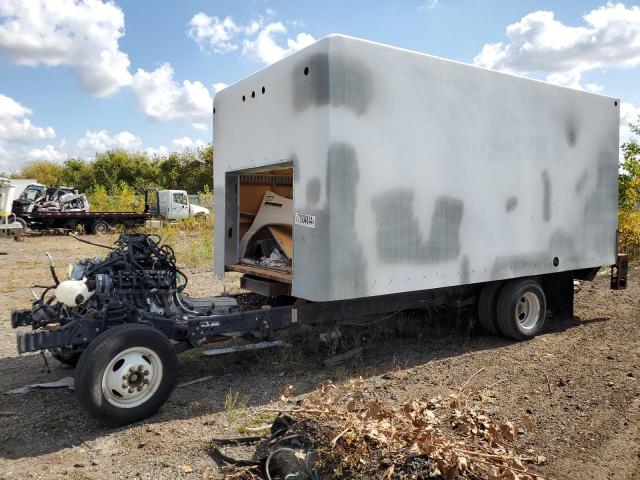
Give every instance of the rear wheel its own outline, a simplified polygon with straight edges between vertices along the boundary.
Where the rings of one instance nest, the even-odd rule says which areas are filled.
[[[103,235],[107,234],[111,227],[110,227],[108,223],[102,220],[97,220],[97,221],[93,223],[91,230],[93,234],[99,235]]]
[[[104,332],[94,339],[83,353],[76,369],[75,384],[81,406],[91,415],[104,423],[112,425],[123,425],[142,420],[154,414],[166,401],[175,385],[177,374],[177,358],[174,348],[164,334],[148,326],[137,324],[127,324],[114,327]]]
[[[488,332],[496,335],[500,333],[497,321],[497,304],[500,291],[503,286],[503,282],[493,282],[485,285],[480,294],[478,302],[478,314],[479,322],[483,329]]]
[[[546,316],[546,298],[543,290],[539,282],[533,279],[516,279],[506,283],[499,294],[497,306],[497,320],[500,331],[507,336],[519,340],[526,340],[532,338],[542,330]]]

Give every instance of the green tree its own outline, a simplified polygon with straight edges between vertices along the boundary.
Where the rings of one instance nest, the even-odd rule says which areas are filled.
[[[59,164],[47,161],[37,161],[29,164],[22,168],[22,169],[18,175],[12,175],[13,178],[35,178],[37,182],[47,185],[61,185],[64,181],[64,166]]]
[[[619,174],[619,209],[623,211],[631,211],[637,209],[640,201],[640,147],[637,138],[632,137],[621,146],[623,154],[623,160],[621,166],[622,171]],[[636,135],[640,136],[640,115],[636,123],[630,125],[631,131]]]
[[[129,152],[122,150],[111,150],[97,154],[93,160],[88,162],[78,159],[70,158],[62,164],[44,161],[35,162],[25,166],[15,178],[36,178],[38,182],[51,186],[68,186],[96,196],[99,204],[106,204],[102,197],[133,193],[140,196],[150,189],[183,189],[192,194],[213,189],[213,148],[210,144],[204,147],[161,155],[150,156],[144,152]],[[128,187],[123,192],[123,186]]]

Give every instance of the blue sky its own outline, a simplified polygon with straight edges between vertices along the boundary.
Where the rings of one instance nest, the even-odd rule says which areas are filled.
[[[40,159],[62,161],[70,155],[89,159],[99,150],[120,147],[157,153],[186,148],[211,141],[210,101],[216,90],[330,33],[342,33],[496,69],[504,70],[621,98],[624,125],[640,112],[640,7],[601,1],[447,0],[312,1],[146,0],[0,0],[0,171],[12,171],[29,161]]]

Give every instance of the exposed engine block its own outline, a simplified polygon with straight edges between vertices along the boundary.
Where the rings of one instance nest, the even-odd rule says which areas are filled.
[[[169,325],[173,326],[188,315],[208,314],[213,307],[212,303],[195,305],[182,297],[181,292],[187,284],[187,278],[176,266],[174,250],[168,245],[160,245],[159,240],[148,234],[121,234],[111,251],[106,257],[83,260],[70,267],[69,280],[59,281],[55,268],[51,267],[56,285],[46,288],[38,300],[33,303],[31,310],[15,311],[12,317],[13,326],[31,325],[34,330],[59,332],[97,327],[101,332],[116,324],[137,322],[152,324],[156,326]],[[73,343],[83,343],[72,338]]]

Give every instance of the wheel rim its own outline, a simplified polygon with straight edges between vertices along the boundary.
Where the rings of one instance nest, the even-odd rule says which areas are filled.
[[[118,408],[132,408],[144,403],[156,393],[162,378],[162,364],[158,355],[153,351],[144,347],[134,347],[118,353],[109,363],[103,374],[102,381],[102,392],[107,401]]]
[[[97,234],[102,234],[106,233],[107,230],[107,226],[103,223],[98,223],[95,228]]]
[[[540,301],[537,295],[532,292],[527,292],[522,295],[517,304],[515,314],[516,320],[522,329],[526,330],[530,330],[535,327],[539,319],[541,308]]]

